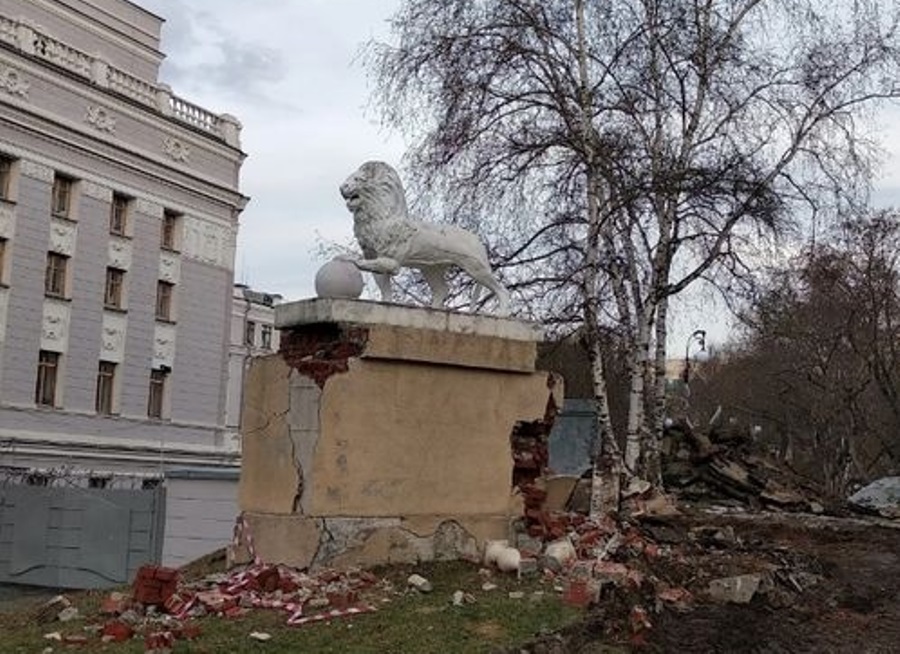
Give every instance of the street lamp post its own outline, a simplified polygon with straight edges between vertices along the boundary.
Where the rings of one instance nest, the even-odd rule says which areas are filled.
[[[705,352],[705,345],[706,331],[702,329],[697,329],[688,337],[685,349],[684,368],[682,374],[682,379],[686,386],[688,385],[690,380],[690,357],[689,352],[691,343],[695,341],[700,344],[700,352]]]

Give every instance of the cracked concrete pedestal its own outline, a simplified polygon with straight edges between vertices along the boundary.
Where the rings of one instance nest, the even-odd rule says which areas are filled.
[[[314,299],[277,306],[276,325],[282,332],[279,353],[253,360],[246,376],[241,430],[243,453],[239,500],[249,532],[231,552],[232,562],[248,560],[250,540],[260,559],[305,568],[477,557],[485,540],[508,538],[511,521],[521,515],[521,504],[512,489],[513,460],[510,436],[520,423],[549,423],[562,401],[562,384],[557,376],[535,370],[536,343],[542,337],[535,325],[507,319],[354,300]]]

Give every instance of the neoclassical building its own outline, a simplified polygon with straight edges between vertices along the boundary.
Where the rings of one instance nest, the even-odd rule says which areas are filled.
[[[0,580],[67,585],[98,585],[131,572],[143,557],[178,564],[221,543],[234,520],[239,444],[225,423],[235,241],[239,214],[247,201],[238,188],[242,154],[237,119],[193,105],[159,82],[161,18],[126,0],[0,0],[0,496],[0,574]],[[98,531],[133,530],[126,543],[110,546],[123,562],[115,571],[67,552],[65,543],[91,541]],[[67,535],[58,527],[80,511],[89,516]],[[30,542],[42,543],[44,561],[31,551]]]

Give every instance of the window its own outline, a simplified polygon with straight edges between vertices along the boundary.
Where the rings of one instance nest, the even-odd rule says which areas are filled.
[[[106,275],[106,283],[104,301],[105,307],[119,309],[123,308],[123,294],[125,271],[116,268],[108,267]]]
[[[95,409],[98,414],[102,414],[109,415],[113,413],[113,404],[116,364],[111,362],[101,361],[99,364],[96,390]]]
[[[255,342],[256,323],[252,321],[246,321],[245,326],[245,334],[244,341],[247,346],[254,346]]]
[[[152,490],[157,488],[162,485],[162,480],[159,478],[146,478],[142,480],[141,487],[142,490]]]
[[[56,405],[56,390],[59,365],[59,353],[41,350],[39,354],[39,358],[35,396],[35,404],[42,406],[47,406],[52,407]]]
[[[12,171],[12,166],[13,160],[8,157],[0,156],[0,199],[5,200],[11,200]]]
[[[54,252],[49,252],[47,256],[45,279],[45,294],[49,296],[58,297],[65,297],[66,289],[66,276],[68,257]]]
[[[177,234],[180,221],[180,214],[170,210],[165,210],[163,217],[161,231],[161,247],[170,250],[175,250],[177,245]]]
[[[114,192],[111,207],[109,229],[110,233],[123,236],[126,235],[128,217],[130,201],[128,197]]]
[[[156,318],[160,320],[170,321],[172,317],[172,299],[174,291],[174,285],[168,282],[163,281],[159,281],[157,290],[156,313]]]
[[[153,369],[151,373],[149,390],[148,409],[148,417],[155,418],[163,418],[163,402],[164,400],[167,371],[159,369]]]
[[[110,477],[92,476],[88,478],[88,488],[103,489],[108,487],[110,481]]]
[[[264,323],[261,327],[261,347],[268,350],[272,349],[272,326]]]
[[[52,202],[51,211],[53,215],[68,218],[70,217],[72,196],[73,180],[65,176],[57,175],[54,178],[52,190]]]
[[[50,478],[48,474],[41,472],[32,472],[26,476],[26,484],[30,486],[35,486],[46,487],[50,485]]]

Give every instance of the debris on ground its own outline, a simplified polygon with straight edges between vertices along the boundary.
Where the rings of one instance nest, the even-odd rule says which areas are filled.
[[[760,587],[762,576],[758,574],[744,574],[725,578],[714,579],[709,582],[708,591],[710,598],[717,602],[730,602],[738,604],[746,604],[750,602]]]
[[[900,476],[881,478],[860,489],[848,498],[849,503],[887,518],[900,518]]]
[[[40,624],[48,623],[59,619],[60,612],[72,606],[70,600],[66,597],[62,595],[57,595],[44,603],[37,609],[34,620]]]
[[[748,506],[822,513],[825,509],[822,491],[815,484],[769,456],[767,451],[746,432],[740,430],[712,428],[706,433],[695,428],[687,421],[677,421],[666,429],[662,447],[664,454],[663,478],[665,486],[681,499],[696,500],[731,500]]]
[[[428,593],[433,590],[433,586],[430,581],[418,574],[413,574],[408,577],[407,582],[408,585],[418,591],[424,593]]]

